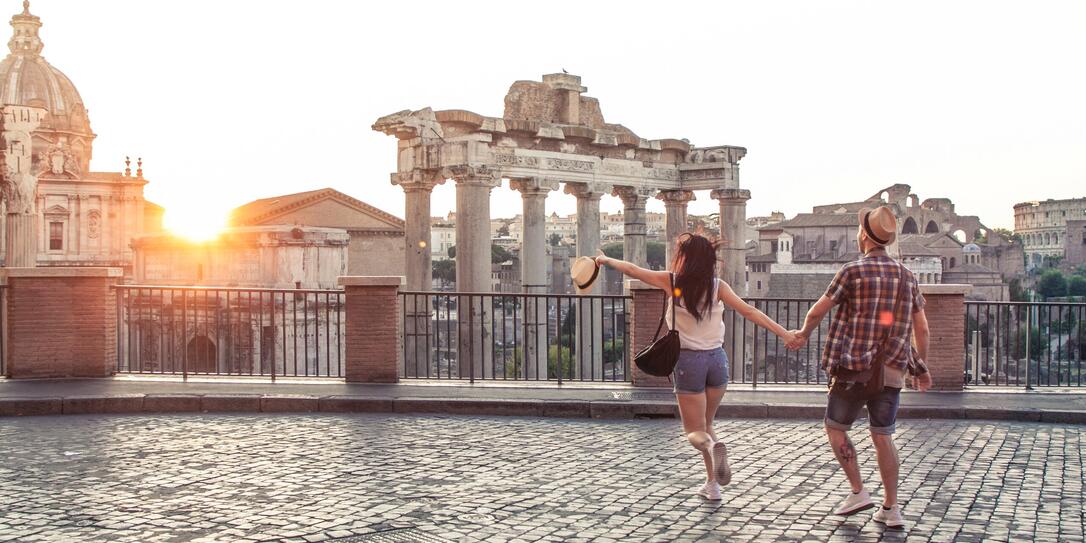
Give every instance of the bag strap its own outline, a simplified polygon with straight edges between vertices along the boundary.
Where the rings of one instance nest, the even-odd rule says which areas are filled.
[[[669,282],[671,297],[672,326],[674,326],[675,321],[674,294],[674,274],[669,272]],[[658,326],[654,335],[653,342],[657,340],[665,322],[665,318],[667,313],[667,305],[666,301],[663,307],[662,307],[660,320]]]

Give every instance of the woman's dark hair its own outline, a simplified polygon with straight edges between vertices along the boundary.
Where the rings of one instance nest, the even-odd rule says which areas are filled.
[[[679,292],[683,307],[699,321],[703,318],[702,311],[709,312],[716,295],[713,289],[717,256],[717,244],[702,235],[691,233],[684,233],[676,240],[676,248],[671,267],[675,275],[675,287]]]

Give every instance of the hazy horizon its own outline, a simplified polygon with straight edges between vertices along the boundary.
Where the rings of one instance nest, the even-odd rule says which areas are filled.
[[[30,10],[42,18],[43,56],[76,83],[97,133],[92,169],[119,172],[125,155],[144,158],[148,198],[179,216],[215,215],[258,198],[331,186],[402,218],[403,192],[388,181],[395,166],[395,139],[369,129],[377,117],[408,108],[463,109],[500,117],[509,84],[565,69],[582,77],[588,95],[598,98],[607,123],[621,123],[645,138],[686,138],[696,145],[742,145],[749,151],[741,163],[741,185],[752,191],[747,216],[807,212],[815,205],[861,200],[894,183],[908,183],[921,198],[950,197],[961,215],[978,215],[989,227],[1013,227],[1012,205],[1023,201],[1086,196],[1086,164],[1079,156],[1086,148],[1086,76],[1079,67],[1086,47],[1086,4],[1080,2],[1008,3],[987,2],[880,4],[861,2],[705,3],[621,3],[550,2],[546,9],[501,2],[369,4],[326,1],[257,3],[194,1],[172,4],[120,0],[109,3],[35,0]],[[492,217],[510,217],[520,212],[519,195],[505,187],[493,191]],[[432,215],[443,215],[454,207],[452,182],[435,190]],[[547,212],[574,213],[574,197],[556,192],[547,202]],[[689,211],[700,215],[715,211],[717,203],[701,193]],[[0,1],[0,17],[21,12],[20,1]],[[604,197],[602,210],[620,211],[618,198]]]

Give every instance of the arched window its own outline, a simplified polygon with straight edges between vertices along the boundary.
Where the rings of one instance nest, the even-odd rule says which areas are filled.
[[[915,221],[912,217],[908,217],[905,221],[903,225],[901,230],[902,234],[915,234],[919,233],[917,225]]]
[[[956,261],[955,257],[951,257],[950,260],[950,268],[952,268],[956,267]]]
[[[938,225],[934,220],[930,220],[927,224],[925,228],[925,233],[938,233],[939,229]]]

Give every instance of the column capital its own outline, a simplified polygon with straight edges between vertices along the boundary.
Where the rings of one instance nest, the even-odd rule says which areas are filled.
[[[747,189],[716,189],[711,192],[711,198],[722,202],[737,203],[741,203],[745,202],[751,198],[751,192]]]
[[[539,195],[546,196],[550,191],[558,190],[560,182],[540,177],[527,177],[525,178],[514,178],[510,179],[510,188],[517,191],[521,192],[523,196]]]
[[[656,195],[656,199],[662,200],[666,206],[681,205],[685,206],[687,203],[696,199],[693,191],[689,190],[664,190],[666,191],[661,191]]]
[[[390,175],[391,181],[393,185],[401,186],[405,192],[411,192],[422,191],[429,192],[436,186],[444,183],[446,179],[439,172],[427,170],[413,170],[406,172],[395,172]]]
[[[484,186],[490,188],[500,186],[501,182],[501,178],[499,172],[484,164],[467,164],[463,165],[448,166],[442,169],[442,176],[453,179],[459,185],[465,185]]]
[[[626,207],[644,206],[648,199],[656,195],[657,191],[656,189],[634,187],[628,186],[615,186],[612,191],[612,195],[620,198]]]
[[[612,189],[611,185],[599,183],[588,183],[566,182],[563,193],[573,195],[579,199],[598,200],[604,195],[610,193]]]

